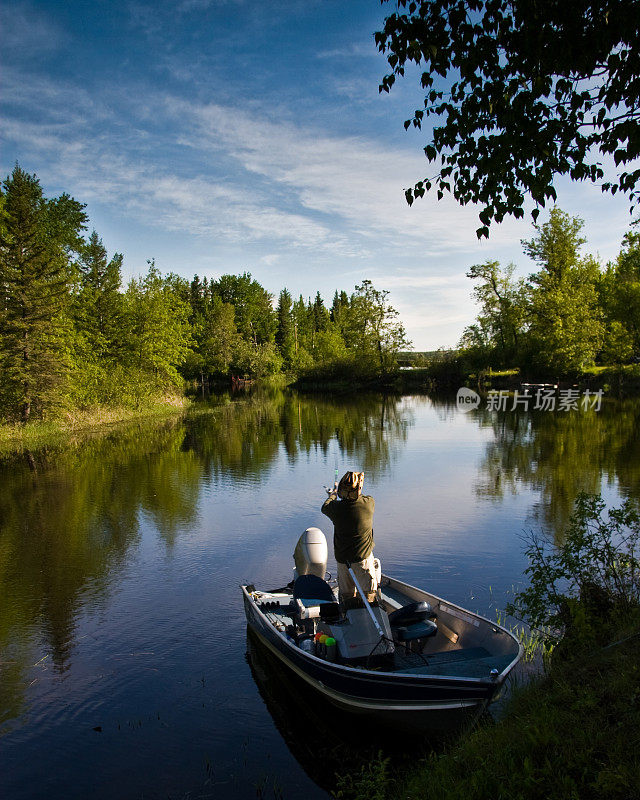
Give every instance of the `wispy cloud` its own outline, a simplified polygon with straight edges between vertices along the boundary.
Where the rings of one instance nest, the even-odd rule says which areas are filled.
[[[371,35],[371,39],[369,44],[360,42],[352,43],[346,46],[337,48],[321,50],[316,54],[316,58],[323,60],[326,59],[330,60],[339,59],[350,59],[354,57],[378,57],[378,51],[374,41],[373,35]]]
[[[156,89],[147,79],[133,79],[124,86],[108,85],[98,93],[80,84],[38,76],[17,66],[4,70],[0,132],[5,152],[17,153],[21,162],[38,173],[45,185],[72,192],[78,199],[111,209],[113,220],[134,221],[147,230],[173,231],[184,236],[186,259],[192,269],[189,252],[194,243],[213,260],[223,247],[225,256],[235,248],[238,262],[249,251],[257,268],[282,277],[294,292],[308,291],[300,276],[303,263],[313,280],[332,286],[369,277],[381,288],[392,289],[392,299],[415,341],[426,331],[441,331],[443,344],[455,342],[474,315],[470,282],[463,276],[470,265],[492,257],[506,262],[521,254],[520,239],[532,236],[529,221],[509,220],[492,230],[490,242],[476,241],[477,208],[458,206],[449,196],[439,203],[430,196],[408,208],[402,192],[429,168],[419,149],[383,143],[373,135],[342,135],[311,123],[286,106],[239,98],[204,102],[192,96]],[[608,215],[597,212],[596,190],[580,193],[573,187],[575,206],[561,206],[571,213],[580,213],[579,200],[594,197],[589,239],[595,229],[613,253],[619,236]],[[153,14],[144,17],[153,26]]]
[[[262,109],[242,110],[218,104],[199,104],[169,95],[151,95],[141,104],[115,89],[98,100],[82,88],[11,73],[8,78],[5,98],[14,111],[3,119],[3,136],[46,165],[40,172],[57,183],[68,185],[79,197],[122,206],[148,224],[233,241],[278,241],[283,245],[367,260],[383,247],[426,257],[476,246],[473,234],[451,239],[452,216],[463,229],[473,230],[473,211],[459,209],[446,201],[430,214],[428,200],[420,210],[407,208],[400,186],[411,180],[422,163],[418,155],[392,151],[364,138],[330,136],[287,119],[275,121]],[[23,113],[36,99],[40,113],[36,120]],[[154,157],[160,150],[166,154],[162,160]]]
[[[35,53],[40,55],[54,51],[65,45],[68,41],[68,37],[62,28],[33,4],[26,2],[6,2],[0,4],[0,27],[2,31],[2,48],[5,56],[9,53],[17,54],[22,57],[31,56]]]
[[[212,104],[196,104],[168,96],[165,100],[168,109],[176,118],[193,120],[193,124],[184,126],[179,142],[198,151],[214,154],[223,151],[240,165],[245,172],[261,176],[273,185],[284,187],[304,210],[336,218],[347,227],[350,235],[362,241],[382,241],[390,248],[420,247],[423,256],[476,248],[477,209],[470,207],[461,210],[450,197],[439,203],[429,197],[412,209],[407,206],[402,189],[424,170],[425,164],[419,153],[409,153],[388,148],[364,137],[345,137],[329,136],[289,120],[275,121],[263,114]],[[454,229],[461,231],[458,236],[451,236]]]

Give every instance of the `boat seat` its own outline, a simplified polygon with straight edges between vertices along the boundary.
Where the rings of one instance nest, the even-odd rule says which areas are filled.
[[[421,601],[408,604],[396,610],[389,614],[389,622],[392,628],[406,628],[432,619],[436,616],[431,605],[425,601]]]
[[[424,620],[407,626],[398,626],[393,628],[394,636],[401,642],[408,642],[432,636],[437,633],[437,626],[435,622],[431,620]]]
[[[293,586],[293,599],[299,599],[303,602],[305,606],[318,605],[326,603],[335,603],[336,599],[330,586],[324,579],[312,574],[297,576]]]

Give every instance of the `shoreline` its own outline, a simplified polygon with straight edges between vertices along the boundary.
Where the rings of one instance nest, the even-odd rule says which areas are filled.
[[[0,459],[49,446],[72,443],[75,438],[107,432],[122,425],[183,415],[198,410],[200,398],[191,392],[149,402],[137,408],[126,406],[100,406],[92,409],[68,411],[58,417],[21,423],[0,422]],[[512,392],[525,382],[536,382],[528,376],[522,376],[516,369],[465,374],[455,369],[443,370],[443,364],[428,367],[403,370],[369,378],[361,377],[347,382],[343,376],[333,379],[328,374],[324,380],[316,377],[312,380],[302,378],[281,380],[282,388],[291,389],[304,395],[323,394],[342,395],[346,396],[362,392],[401,395],[433,393],[449,395],[464,386],[472,387],[482,395],[491,390],[506,390]],[[640,365],[629,365],[622,367],[601,367],[586,371],[580,375],[544,381],[556,382],[561,386],[595,389],[603,388],[605,397],[618,399],[640,397]],[[268,386],[272,382],[268,380],[254,383],[246,395],[251,396],[253,387]]]
[[[499,720],[478,725],[448,745],[443,752],[426,754],[422,762],[374,779],[379,799],[422,800],[479,800],[510,797],[531,798],[606,797],[612,800],[628,800],[639,797],[640,757],[629,749],[638,721],[637,697],[640,690],[637,660],[640,656],[639,611],[636,607],[607,629],[608,643],[585,648],[584,643],[568,637],[563,652],[553,657],[544,675],[526,685],[517,687],[507,702],[505,712]],[[365,800],[358,786],[352,797]]]
[[[0,458],[8,458],[50,446],[71,444],[77,438],[82,438],[97,434],[105,434],[121,426],[153,420],[160,420],[183,415],[193,407],[193,400],[185,396],[175,396],[164,400],[150,403],[138,409],[123,406],[99,407],[89,410],[77,410],[56,418],[32,421],[25,424],[17,423],[0,423]]]
[[[522,372],[517,368],[498,370],[489,369],[478,372],[468,372],[458,361],[437,363],[427,366],[400,370],[377,376],[360,376],[348,379],[341,375],[336,377],[329,372],[323,377],[318,375],[311,377],[300,376],[290,384],[292,388],[303,393],[310,393],[332,391],[347,394],[357,391],[380,391],[404,394],[415,392],[430,392],[451,393],[463,386],[473,387],[481,393],[493,389],[515,390],[525,383],[536,384],[556,384],[563,388],[574,387],[594,389],[603,388],[606,396],[640,396],[640,365],[607,366],[590,368],[579,373],[560,376],[534,375]]]

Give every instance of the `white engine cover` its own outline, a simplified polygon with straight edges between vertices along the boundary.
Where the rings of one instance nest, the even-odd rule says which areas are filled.
[[[305,530],[298,541],[293,555],[295,564],[295,571],[297,576],[308,574],[313,574],[321,578],[325,576],[328,558],[328,549],[326,537],[320,529],[315,527],[310,527]]]

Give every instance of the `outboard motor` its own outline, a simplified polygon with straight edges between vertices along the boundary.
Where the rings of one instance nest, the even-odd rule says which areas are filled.
[[[302,575],[312,574],[324,579],[328,558],[328,550],[326,538],[322,531],[316,527],[308,527],[298,540],[293,556],[295,564],[294,577],[296,578]]]

